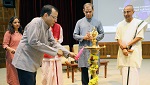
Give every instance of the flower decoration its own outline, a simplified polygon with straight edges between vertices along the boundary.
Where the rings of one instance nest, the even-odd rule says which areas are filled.
[[[98,56],[95,54],[90,54],[90,59],[89,57],[88,62],[90,65],[89,70],[91,75],[92,75],[93,78],[89,81],[88,85],[97,85],[98,81],[98,77],[96,73],[96,72],[98,69],[98,65],[97,64],[98,60]]]

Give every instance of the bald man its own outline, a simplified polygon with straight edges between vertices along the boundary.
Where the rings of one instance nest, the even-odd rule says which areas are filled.
[[[122,83],[124,83],[121,85],[139,85],[139,70],[141,66],[142,58],[142,41],[144,38],[144,33],[147,27],[147,22],[141,21],[143,20],[136,19],[132,17],[134,13],[134,9],[132,5],[127,5],[124,9],[123,14],[124,12],[124,17],[125,19],[118,24],[115,38],[119,44],[118,56],[117,59],[117,66],[120,70],[122,74],[122,79],[123,79]]]

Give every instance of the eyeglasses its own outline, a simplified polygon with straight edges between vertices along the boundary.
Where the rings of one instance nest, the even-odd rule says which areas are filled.
[[[53,16],[54,15],[49,15],[53,17],[53,19],[57,20],[57,17]]]

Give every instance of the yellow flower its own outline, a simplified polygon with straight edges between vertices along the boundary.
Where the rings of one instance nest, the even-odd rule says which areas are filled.
[[[90,65],[89,69],[90,73],[93,77],[94,78],[90,80],[88,84],[89,85],[94,85],[98,83],[98,76],[96,74],[97,68],[98,70],[98,65],[97,64],[99,56],[98,58],[98,56],[94,54],[90,54],[90,59],[89,57],[88,62]]]
[[[98,81],[98,77],[97,74],[94,78],[89,81],[88,85],[95,85]]]

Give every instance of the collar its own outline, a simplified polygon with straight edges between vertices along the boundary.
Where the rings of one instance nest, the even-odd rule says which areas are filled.
[[[92,22],[91,21],[93,17],[89,19],[85,17],[88,22]]]
[[[49,27],[45,22],[42,17],[40,17],[43,23],[45,29],[48,30],[49,28]]]

